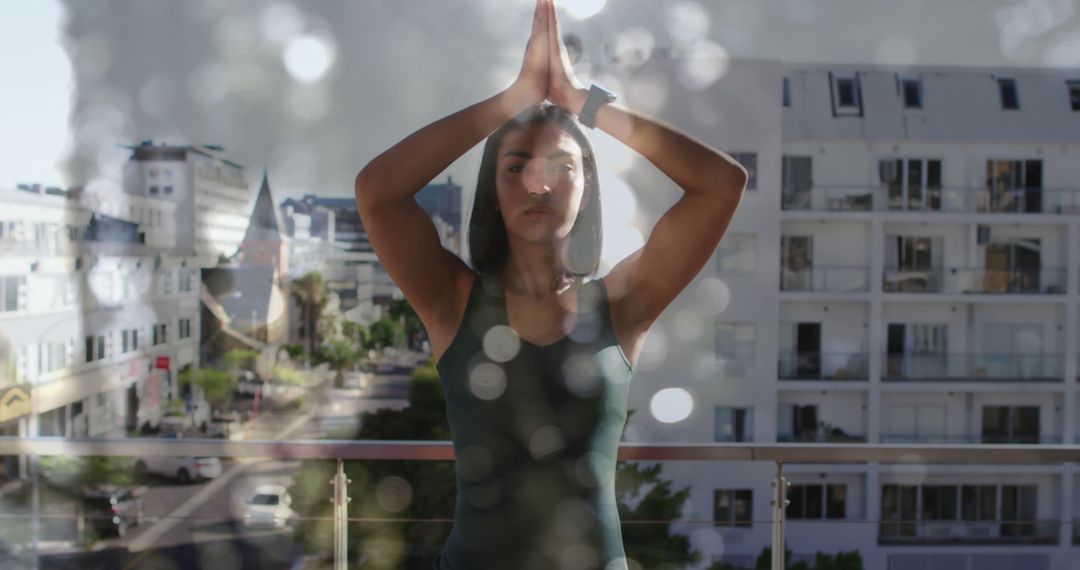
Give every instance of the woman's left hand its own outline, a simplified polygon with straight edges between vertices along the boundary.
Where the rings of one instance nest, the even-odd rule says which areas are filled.
[[[556,12],[555,1],[548,2],[548,27],[549,39],[548,44],[550,51],[549,58],[548,89],[547,96],[553,103],[570,111],[575,114],[580,113],[588,94],[588,90],[583,87],[576,77],[565,45],[559,30]]]

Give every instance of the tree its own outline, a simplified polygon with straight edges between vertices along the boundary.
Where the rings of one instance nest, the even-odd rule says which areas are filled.
[[[421,321],[409,302],[404,299],[395,299],[390,301],[388,313],[390,319],[398,324],[403,332],[407,345],[409,349],[417,349],[416,344],[421,336],[426,337],[426,332]]]
[[[384,318],[374,322],[370,328],[370,334],[371,348],[379,349],[392,346],[398,346],[402,338],[403,334],[401,326],[396,322],[392,320]]]
[[[259,353],[251,349],[237,348],[233,348],[226,352],[223,356],[226,365],[232,370],[244,368],[250,368],[251,362]]]
[[[357,347],[347,340],[333,340],[323,345],[318,353],[318,361],[325,362],[336,372],[335,379],[335,385],[341,386],[343,379],[343,371],[350,368],[357,362],[363,358],[363,355]]]
[[[803,561],[793,563],[791,550],[785,547],[785,562],[786,570],[862,570],[863,566],[860,554],[857,550],[849,552],[840,552],[834,555],[830,555],[819,551],[815,555],[815,560],[813,565]],[[772,552],[770,547],[765,547],[756,559],[755,570],[769,570],[772,566]],[[714,565],[708,570],[728,570],[722,566]]]
[[[316,340],[319,318],[323,308],[328,301],[328,292],[321,273],[314,271],[306,274],[300,278],[293,281],[292,294],[301,306],[303,315],[305,336],[305,361],[310,364],[312,355],[317,345]]]
[[[685,501],[689,498],[690,488],[686,487],[676,492],[671,491],[671,480],[661,479],[662,465],[658,463],[647,467],[638,463],[620,462],[617,467],[616,480],[616,494],[621,521],[625,523],[636,521],[665,521],[642,524],[628,524],[623,526],[622,534],[627,557],[636,561],[644,568],[656,568],[660,567],[681,568],[700,561],[700,553],[692,549],[688,537],[670,532],[670,521],[680,518]],[[643,488],[647,490],[635,508],[630,507],[628,501],[641,494]]]
[[[370,341],[371,335],[369,329],[360,323],[346,320],[342,324],[342,332],[344,337],[354,343],[355,346],[361,349],[366,349],[370,348]]]
[[[196,377],[196,383],[202,391],[207,402],[216,407],[222,407],[230,401],[237,382],[235,376],[229,372],[212,368],[201,368]]]

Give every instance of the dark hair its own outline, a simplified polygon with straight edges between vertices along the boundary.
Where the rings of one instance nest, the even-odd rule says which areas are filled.
[[[560,126],[571,135],[581,148],[584,179],[584,190],[581,206],[571,231],[569,247],[564,261],[569,274],[578,280],[595,273],[599,265],[602,242],[601,206],[596,161],[593,147],[575,116],[567,110],[555,105],[533,106],[509,121],[488,137],[484,148],[469,226],[468,247],[474,268],[481,274],[500,271],[505,267],[509,251],[509,243],[504,219],[500,211],[495,208],[497,154],[504,137],[511,131],[550,123]]]

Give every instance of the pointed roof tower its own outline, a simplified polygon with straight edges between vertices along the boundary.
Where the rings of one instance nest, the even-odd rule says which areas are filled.
[[[254,205],[247,230],[244,238],[244,242],[284,242],[283,233],[285,227],[279,211],[274,202],[269,184],[267,171],[264,166],[264,174],[261,186]]]

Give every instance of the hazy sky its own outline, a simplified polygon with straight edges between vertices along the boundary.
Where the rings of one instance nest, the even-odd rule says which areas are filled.
[[[115,175],[126,154],[115,145],[147,139],[177,143],[216,143],[227,147],[227,157],[248,167],[252,186],[266,165],[279,198],[307,193],[348,196],[355,172],[372,157],[421,126],[489,96],[509,84],[519,67],[534,0],[328,0],[317,2],[197,0],[5,0],[0,9],[0,184],[39,182],[68,186]],[[791,62],[1080,68],[1080,0],[609,0],[561,0],[565,30],[582,35],[590,54],[599,54],[601,44],[684,48],[708,42],[712,53]],[[447,171],[469,188],[478,161],[475,149]]]

